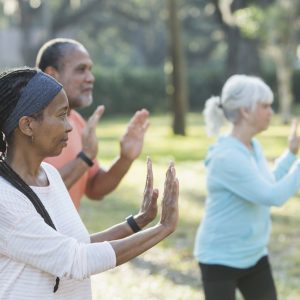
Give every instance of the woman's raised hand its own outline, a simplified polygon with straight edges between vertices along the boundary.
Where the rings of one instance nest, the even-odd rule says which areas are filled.
[[[158,189],[153,189],[153,179],[152,162],[150,158],[147,158],[147,174],[145,187],[144,192],[143,201],[139,212],[135,217],[136,222],[138,223],[139,227],[143,228],[145,226],[155,219],[158,210],[157,205],[158,193],[159,195]]]
[[[162,211],[160,220],[158,224],[146,229],[126,237],[125,239],[121,238],[114,240],[111,238],[108,239],[115,252],[117,260],[117,266],[139,255],[154,246],[173,232],[175,231],[178,220],[178,205],[179,185],[175,170],[174,164],[172,162],[167,171],[166,175],[163,198],[162,201]],[[149,220],[155,218],[157,211],[157,206],[158,190],[153,188],[153,184],[152,163],[150,159],[147,160],[147,177],[142,206],[139,214],[135,216],[135,220],[141,228],[144,225],[141,221],[147,219]]]
[[[295,119],[293,119],[291,126],[291,130],[290,134],[288,138],[288,145],[289,149],[292,153],[296,155],[298,152],[300,143],[300,139],[297,132],[298,124],[297,120]]]
[[[163,198],[162,201],[162,210],[161,215],[160,224],[166,227],[171,233],[175,231],[178,221],[179,216],[178,207],[179,187],[179,183],[176,177],[176,173],[174,163],[170,163],[166,175]]]

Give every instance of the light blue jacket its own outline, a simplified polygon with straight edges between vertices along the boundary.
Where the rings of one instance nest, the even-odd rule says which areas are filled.
[[[270,209],[272,205],[279,206],[288,200],[297,190],[300,186],[300,167],[297,162],[289,173],[290,168],[296,159],[295,155],[287,151],[276,161],[274,173],[270,171],[258,140],[252,139],[253,151],[251,151],[238,140],[231,136],[225,136],[218,139],[217,143],[210,147],[205,162],[207,170],[207,197],[204,217],[198,229],[195,243],[194,254],[198,262],[210,264],[219,264],[239,268],[246,268],[252,266],[263,256],[267,254],[267,246],[271,227],[270,216]]]

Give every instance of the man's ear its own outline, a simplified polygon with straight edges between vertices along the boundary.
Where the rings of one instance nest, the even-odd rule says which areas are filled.
[[[22,133],[28,136],[33,136],[32,123],[33,119],[32,118],[27,116],[24,116],[20,118],[19,123],[19,128]]]
[[[49,66],[45,68],[44,73],[45,73],[53,77],[57,80],[59,80],[59,73],[56,68],[52,67],[53,66]]]

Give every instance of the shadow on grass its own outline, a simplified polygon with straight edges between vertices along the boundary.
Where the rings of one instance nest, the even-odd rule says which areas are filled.
[[[152,262],[147,261],[140,257],[137,257],[130,262],[134,267],[145,270],[145,269],[149,271],[149,275],[162,275],[166,278],[171,281],[175,284],[182,285],[188,285],[194,288],[200,289],[201,287],[200,277],[200,273],[198,273],[198,267],[195,261],[195,272],[190,271],[185,273],[174,268],[169,267],[164,264],[156,264]]]

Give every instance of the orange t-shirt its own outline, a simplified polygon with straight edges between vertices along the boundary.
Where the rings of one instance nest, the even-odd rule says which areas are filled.
[[[68,162],[74,159],[77,155],[82,149],[82,142],[81,138],[83,129],[86,123],[84,119],[75,110],[71,110],[69,117],[69,121],[73,128],[73,130],[69,133],[68,138],[68,142],[67,147],[64,148],[62,152],[59,156],[46,158],[45,161],[51,164],[58,169],[60,168]],[[85,172],[69,190],[69,192],[76,208],[79,209],[80,201],[86,190],[87,184],[88,179],[94,176],[100,168],[98,162],[94,159],[94,165]]]

